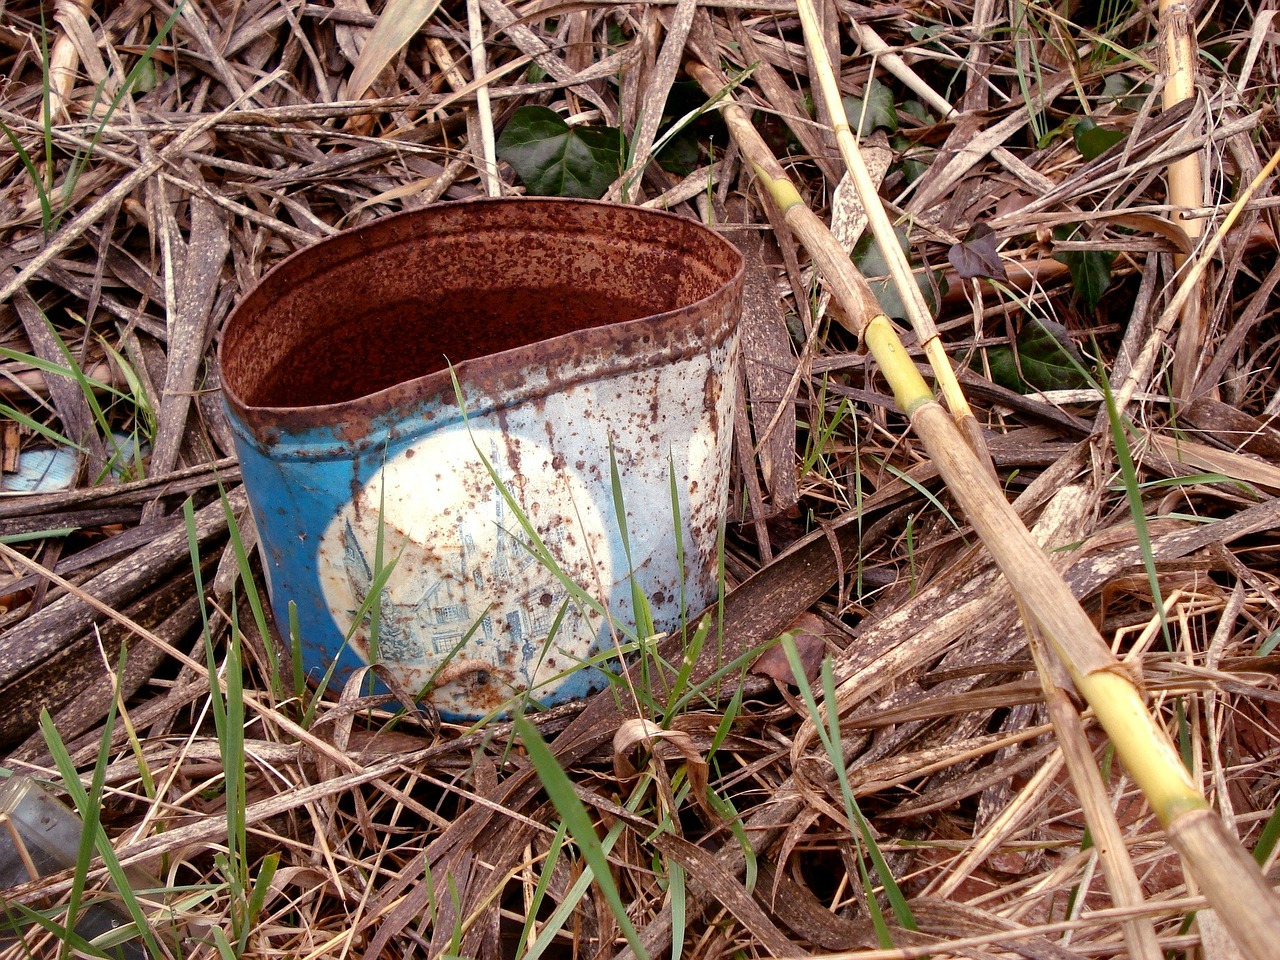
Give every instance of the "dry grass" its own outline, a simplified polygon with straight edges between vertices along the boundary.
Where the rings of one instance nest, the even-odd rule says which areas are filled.
[[[236,943],[237,881],[280,859],[245,938],[245,957],[522,956],[585,868],[505,723],[470,732],[346,691],[313,711],[271,688],[268,647],[246,603],[217,486],[243,521],[244,502],[210,357],[226,312],[269,266],[306,243],[395,210],[518,188],[508,167],[486,185],[486,147],[517,107],[534,102],[649,142],[684,55],[755,69],[737,91],[813,206],[851,247],[863,220],[838,185],[843,167],[811,87],[799,23],[791,4],[443,3],[405,45],[395,41],[362,100],[349,83],[380,17],[362,1],[169,5],[130,0],[104,7],[10,3],[0,13],[1,119],[14,138],[0,147],[2,402],[86,450],[72,489],[0,499],[0,536],[35,535],[6,549],[0,646],[0,734],[8,770],[58,780],[36,719],[47,706],[81,771],[93,767],[110,703],[118,702],[102,816],[119,856],[159,880],[157,924],[176,956],[215,957],[214,927]],[[734,149],[704,130],[698,169],[677,178],[650,163],[627,197],[716,223],[748,251],[750,433],[740,430],[723,649],[746,652],[793,626],[802,650],[831,658],[847,782],[910,906],[915,930],[888,913],[894,952],[880,954],[859,864],[868,864],[836,773],[799,694],[761,669],[723,681],[671,719],[673,745],[613,754],[613,733],[628,716],[608,695],[534,718],[610,845],[613,876],[649,954],[704,958],[823,954],[1055,958],[1142,955],[1141,936],[1178,955],[1231,956],[1147,808],[1086,715],[1076,744],[1054,733],[1076,710],[1044,696],[1015,604],[856,344],[834,323],[794,241],[758,196]],[[1280,459],[1275,198],[1267,180],[1223,234],[1224,213],[1280,146],[1273,93],[1280,85],[1274,3],[1191,6],[1201,45],[1195,98],[1162,112],[1156,5],[977,3],[820,6],[845,93],[861,92],[873,75],[895,94],[904,140],[872,141],[867,154],[891,216],[909,225],[912,258],[947,280],[936,318],[1007,491],[1118,652],[1137,669],[1193,774],[1249,850],[1257,846],[1280,791],[1275,638]],[[1057,320],[1111,380],[1136,466],[1129,492],[1102,396],[1093,387],[1022,395],[992,383],[990,361],[1036,317]],[[234,619],[245,636],[243,872],[228,864],[227,794],[182,503],[192,497],[212,639],[221,664]],[[1192,250],[1165,195],[1170,162],[1200,157],[1206,195],[1191,215],[1215,250],[1198,304],[1199,332],[1181,337],[1174,270]],[[627,946],[597,887],[591,886],[546,949],[549,957],[626,955]],[[947,253],[979,223],[993,230],[1008,282],[961,279]],[[1112,284],[1093,308],[1058,255],[1113,253]],[[1132,873],[1088,838],[1082,806],[1099,800],[1115,812]],[[1068,127],[1084,116],[1125,135],[1118,148],[1086,161]],[[6,901],[47,904],[71,890],[69,872],[6,892]],[[100,388],[42,372],[18,354],[66,365],[58,338]],[[105,462],[135,439],[146,445],[144,466],[97,483]],[[6,418],[4,462],[51,439]],[[687,785],[702,761],[718,804],[696,804]],[[1103,774],[1093,787],[1067,773],[1092,751]],[[31,932],[30,954],[55,956],[53,941]],[[472,26],[485,38],[480,60],[467,41]],[[903,157],[929,165],[912,181]]]

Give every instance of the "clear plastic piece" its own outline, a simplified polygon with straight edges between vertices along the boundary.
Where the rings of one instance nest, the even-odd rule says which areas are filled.
[[[0,781],[0,903],[4,902],[3,890],[74,867],[82,833],[82,823],[77,815],[30,778],[18,774]],[[124,914],[106,904],[93,902],[83,911],[75,926],[77,935],[90,941],[128,922]],[[20,930],[31,927],[12,906],[5,904],[5,915],[0,917],[0,948],[16,942]],[[146,952],[139,940],[132,940],[103,950],[106,955],[126,960],[146,960]]]

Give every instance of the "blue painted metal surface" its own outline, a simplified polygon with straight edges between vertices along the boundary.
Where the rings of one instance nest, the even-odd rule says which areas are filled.
[[[296,602],[305,669],[317,681],[336,659],[335,684],[375,660],[450,718],[470,718],[509,711],[514,696],[548,704],[584,695],[604,683],[604,673],[588,662],[604,660],[633,629],[632,577],[647,599],[659,630],[673,630],[715,597],[717,539],[726,504],[742,264],[736,250],[702,225],[666,214],[583,201],[505,200],[441,205],[392,217],[330,239],[285,261],[262,280],[232,314],[221,344],[223,382],[278,624],[286,624],[288,602]],[[611,478],[610,453],[618,469],[627,536],[625,542]],[[685,566],[677,563],[677,530]]]

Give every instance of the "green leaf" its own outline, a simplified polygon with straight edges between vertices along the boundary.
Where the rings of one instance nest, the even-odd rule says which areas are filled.
[[[1064,124],[1045,131],[1037,138],[1036,147],[1039,151],[1048,148],[1055,141],[1066,134],[1068,126]]]
[[[1020,329],[1016,341],[1016,351],[1009,347],[993,348],[987,352],[992,381],[1022,394],[1034,390],[1081,389],[1090,386],[1090,380],[1084,372],[1084,358],[1063,325],[1051,320],[1036,320]]]
[[[918,146],[908,137],[896,133],[890,140],[891,147],[900,157],[900,166],[907,183],[913,182],[925,173],[935,155],[933,149]]]
[[[919,100],[912,99],[902,103],[897,109],[919,121],[923,124],[928,124],[932,122],[932,118],[926,106]]]
[[[1098,126],[1091,118],[1086,117],[1077,122],[1073,130],[1073,136],[1076,147],[1087,161],[1095,159],[1112,146],[1124,139],[1125,134],[1123,132]]]
[[[1115,251],[1095,250],[1075,250],[1054,254],[1054,259],[1069,266],[1076,294],[1089,313],[1095,311],[1101,298],[1111,284],[1112,268],[1116,255]],[[1079,231],[1078,226],[1067,225],[1054,228],[1054,237],[1058,240],[1074,239]]]
[[[623,137],[617,128],[581,126],[571,127],[551,109],[541,106],[525,106],[516,110],[497,142],[497,156],[513,167],[531,195],[571,197],[590,199],[599,199],[621,172]]]
[[[890,269],[871,233],[866,231],[855,245],[852,255],[853,261],[865,278],[886,315],[894,319],[908,319],[909,315],[892,279],[889,275]],[[930,274],[915,273],[916,281],[931,313],[936,313],[939,297],[946,294],[947,284],[942,271],[934,271]],[[909,249],[906,225],[895,227],[895,234],[903,251],[909,255]]]
[[[688,176],[698,169],[700,159],[698,138],[694,130],[689,127],[675,134],[657,154],[656,159],[660,167],[670,173],[680,176]]]
[[[1125,110],[1136,111],[1141,110],[1151,89],[1150,83],[1145,80],[1142,74],[1114,73],[1107,76],[1103,85],[1102,99],[1112,101]]]
[[[897,131],[899,125],[892,91],[877,80],[872,79],[864,91],[863,96],[845,96],[842,100],[851,128],[855,129],[859,136],[866,136],[878,128],[883,128],[891,132]]]

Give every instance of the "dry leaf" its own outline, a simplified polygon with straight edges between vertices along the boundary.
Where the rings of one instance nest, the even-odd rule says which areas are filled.
[[[648,750],[652,759],[667,761],[684,759],[686,766],[691,798],[710,815],[715,816],[706,803],[706,793],[708,785],[708,765],[688,734],[679,730],[662,728],[651,720],[636,718],[624,722],[618,729],[613,739],[614,769],[619,780],[630,780],[640,772],[630,758],[637,748]]]
[[[351,101],[363,98],[381,72],[422,27],[439,6],[440,0],[390,0],[367,38],[347,85],[346,98]]]
[[[792,635],[807,680],[811,682],[818,676],[825,653],[825,624],[818,616],[810,612],[805,612],[793,622],[788,632]],[[770,645],[755,661],[750,668],[754,674],[770,677],[784,684],[796,686],[796,679],[781,640]]]

